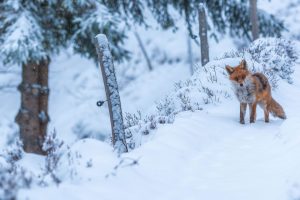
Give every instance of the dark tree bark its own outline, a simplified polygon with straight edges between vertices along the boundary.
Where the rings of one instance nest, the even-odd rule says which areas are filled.
[[[48,110],[49,90],[48,81],[49,73],[48,75],[49,67],[49,60],[44,60],[43,62],[42,60],[39,66],[39,83],[40,87],[39,110],[40,130],[40,131],[44,138],[45,135],[46,137],[48,123],[50,119],[48,114]]]
[[[250,2],[250,8],[249,6],[250,12],[250,19],[252,35],[252,39],[255,40],[259,38],[259,25],[257,11],[257,0],[249,0]]]
[[[18,88],[21,93],[21,107],[16,117],[16,122],[18,123],[20,130],[20,137],[23,143],[24,147],[24,152],[40,154],[44,155],[45,153],[42,148],[42,147],[47,130],[47,125],[49,120],[48,115],[48,69],[49,61],[42,61],[38,63],[34,62],[30,62],[22,65],[22,81]]]
[[[206,14],[205,10],[204,5],[203,3],[200,3],[198,10],[199,29],[199,33],[201,52],[201,62],[202,66],[203,66],[209,62],[209,49],[207,33],[207,21]]]
[[[104,34],[98,34],[96,38],[95,44],[97,52],[102,75],[105,88],[106,96],[108,104],[111,125],[112,135],[112,143],[116,152],[121,153],[128,152],[125,136],[121,104],[118,88],[117,80],[116,79],[112,56],[110,51],[109,44],[107,38]]]

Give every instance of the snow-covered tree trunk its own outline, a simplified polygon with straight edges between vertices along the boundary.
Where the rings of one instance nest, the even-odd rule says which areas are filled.
[[[152,71],[153,69],[152,65],[146,50],[138,33],[136,32],[134,32],[135,35],[137,39],[139,45],[146,60],[149,71]]]
[[[41,61],[39,62],[30,62],[22,65],[22,81],[18,88],[21,93],[21,107],[16,117],[16,122],[18,123],[20,130],[20,137],[24,145],[24,151],[31,153],[41,154],[44,155],[45,153],[42,148],[42,147],[47,130],[48,116],[47,112],[48,108],[48,69],[49,61]]]
[[[257,0],[249,0],[250,5],[249,10],[250,8],[250,19],[252,35],[252,39],[255,40],[259,38],[259,25],[257,11]]]
[[[110,117],[112,133],[112,143],[115,149],[119,153],[128,152],[125,136],[122,113],[121,103],[119,94],[117,81],[116,79],[113,61],[109,45],[107,38],[104,34],[97,34],[95,45],[97,50],[98,58],[101,69],[108,105]]]
[[[198,11],[199,29],[200,44],[201,52],[201,62],[202,66],[209,62],[209,49],[207,33],[207,20],[206,15],[205,8],[203,3],[200,3],[199,6]]]

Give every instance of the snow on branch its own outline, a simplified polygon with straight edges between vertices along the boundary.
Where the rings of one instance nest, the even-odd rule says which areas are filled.
[[[4,30],[5,32],[1,38],[2,40],[0,51],[0,53],[4,59],[4,63],[19,63],[17,64],[26,63],[29,59],[34,59],[39,60],[46,57],[46,52],[44,51],[42,43],[43,39],[42,31],[36,20],[34,18],[30,13],[26,11],[22,11],[20,15],[16,15],[9,18],[9,22],[5,23],[10,25]]]

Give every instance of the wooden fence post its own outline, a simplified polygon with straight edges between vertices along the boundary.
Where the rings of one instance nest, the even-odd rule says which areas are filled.
[[[205,10],[204,3],[200,3],[199,6],[198,11],[199,29],[199,34],[201,50],[201,62],[202,66],[203,66],[209,62],[209,48],[207,34],[207,23],[206,14]]]
[[[97,50],[98,58],[102,74],[108,105],[110,117],[111,126],[112,134],[112,143],[115,150],[120,153],[128,152],[125,136],[122,113],[121,103],[119,94],[117,81],[116,79],[113,61],[108,41],[106,35],[102,34],[97,34],[95,44]]]
[[[252,39],[253,41],[259,38],[259,25],[257,11],[257,0],[250,0],[250,7],[249,5],[250,13],[250,21],[251,25]]]
[[[192,76],[194,74],[194,70],[193,57],[192,48],[191,39],[189,35],[187,35],[187,43],[188,53],[187,51],[188,55],[188,62],[190,66],[190,71]]]

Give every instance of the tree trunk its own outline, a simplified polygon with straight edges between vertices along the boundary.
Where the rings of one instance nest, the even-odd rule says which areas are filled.
[[[47,130],[48,118],[48,112],[47,114],[48,106],[48,69],[49,61],[42,61],[38,63],[34,62],[30,62],[22,65],[22,82],[18,88],[21,93],[21,107],[16,117],[16,122],[18,123],[20,130],[20,137],[23,143],[25,152],[32,153],[40,154],[44,155],[45,153],[42,149],[42,147]]]
[[[250,19],[252,34],[252,39],[255,40],[259,38],[259,25],[257,13],[257,0],[250,0],[250,8],[249,6],[250,12]]]
[[[193,76],[194,73],[194,68],[193,61],[192,48],[191,39],[189,35],[187,35],[187,39],[188,55],[188,62],[190,66],[190,71]]]
[[[108,105],[110,117],[112,134],[112,143],[115,150],[119,153],[127,152],[128,150],[125,137],[121,104],[118,88],[117,80],[116,79],[112,56],[110,50],[107,38],[104,34],[99,34],[96,36],[96,40],[95,44],[101,69]]]
[[[207,33],[207,23],[206,14],[205,10],[204,5],[203,3],[200,3],[198,11],[199,29],[200,44],[201,50],[201,62],[202,66],[203,66],[209,62],[209,49]]]
[[[50,119],[48,113],[48,103],[49,95],[48,78],[49,64],[49,60],[44,60],[43,62],[42,60],[39,66],[39,81],[40,89],[39,108],[39,112],[40,128],[40,132],[43,136],[43,139],[45,135],[46,137],[48,123]]]
[[[146,60],[148,67],[149,71],[152,71],[153,69],[152,65],[146,50],[142,42],[140,37],[137,32],[134,32],[135,35],[137,39],[139,45]]]

